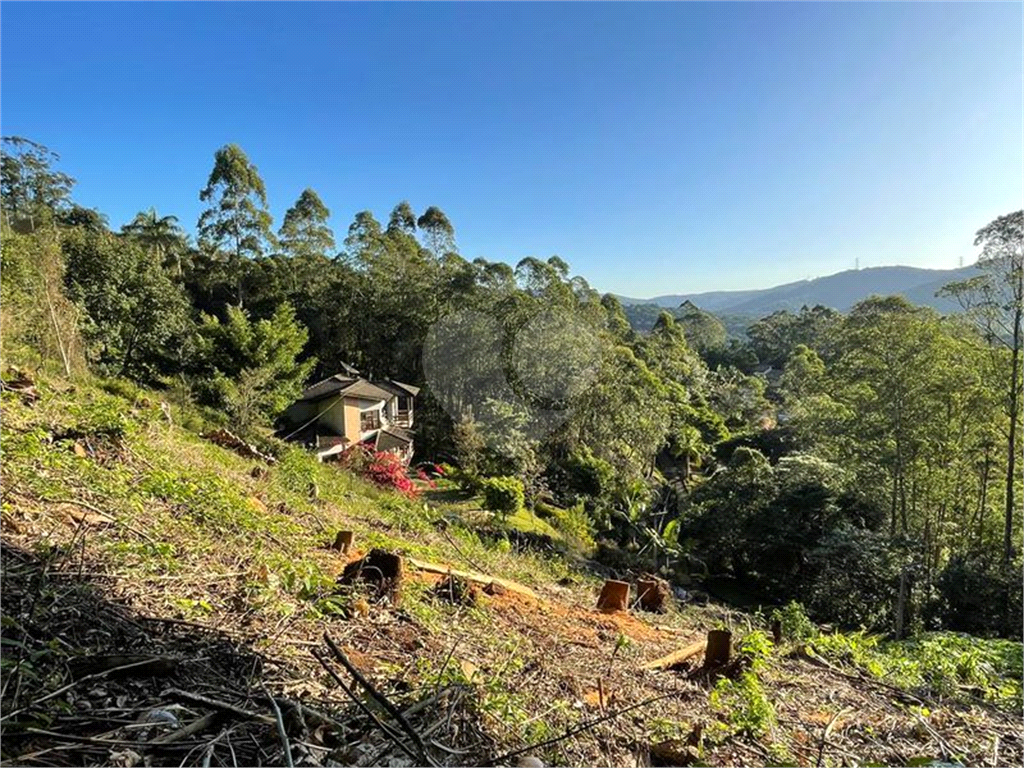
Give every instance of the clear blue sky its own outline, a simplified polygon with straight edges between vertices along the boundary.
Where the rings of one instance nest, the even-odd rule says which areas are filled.
[[[560,255],[597,288],[638,296],[702,290],[761,287],[850,268],[898,263],[947,268],[972,255],[972,233],[995,216],[1022,206],[1022,3],[397,4],[201,3],[27,4],[4,2],[0,11],[0,130],[42,142],[61,153],[64,168],[79,180],[75,199],[103,211],[117,227],[148,206],[177,215],[191,231],[200,211],[199,195],[219,145],[237,141],[262,171],[276,222],[305,186],[315,187],[330,208],[339,242],[357,210],[370,209],[383,221],[396,202],[407,198],[417,211],[436,203],[452,218],[463,255],[515,262],[524,256]]]

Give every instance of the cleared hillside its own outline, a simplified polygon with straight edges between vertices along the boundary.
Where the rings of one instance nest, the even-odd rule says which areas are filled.
[[[470,499],[439,494],[414,500],[382,491],[292,448],[277,446],[275,463],[246,458],[200,438],[201,419],[121,382],[51,380],[2,393],[3,688],[2,757],[5,765],[282,765],[287,745],[295,765],[516,764],[521,750],[554,765],[642,765],[655,764],[754,765],[921,764],[931,758],[974,765],[1019,764],[1023,759],[1018,644],[1003,642],[961,650],[947,637],[932,645],[886,652],[861,635],[825,635],[770,644],[763,619],[716,606],[684,606],[662,616],[633,611],[605,614],[593,609],[605,570],[559,537],[530,536],[499,526]],[[693,666],[671,671],[644,670],[644,663],[685,646],[715,627],[731,627],[742,663],[716,683]],[[408,566],[396,602],[367,587],[337,585],[343,567],[375,547],[405,556]],[[417,734],[418,744],[391,714],[360,692],[358,708],[312,653],[330,654],[322,639],[325,631]],[[444,577],[412,566],[415,559],[513,580],[525,589],[473,589],[465,600],[436,585]],[[355,550],[344,555],[328,547],[339,529],[354,531]],[[352,680],[342,667],[326,661],[342,680]]]

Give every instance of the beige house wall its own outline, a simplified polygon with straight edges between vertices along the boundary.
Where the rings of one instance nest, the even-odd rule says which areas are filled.
[[[360,408],[357,400],[351,399],[346,399],[344,405],[344,429],[343,434],[353,443],[359,442],[360,437]]]

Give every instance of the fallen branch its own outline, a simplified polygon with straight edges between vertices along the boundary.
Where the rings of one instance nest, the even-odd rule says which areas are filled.
[[[395,720],[412,739],[419,752],[419,758],[430,765],[434,765],[419,734],[409,723],[402,713],[368,681],[348,659],[328,633],[324,632],[324,639],[331,651],[335,659],[339,661],[353,677]]]
[[[276,701],[269,693],[261,681],[260,686],[262,691],[268,697],[275,716],[278,733],[280,739],[283,747],[286,761],[288,768],[294,768],[294,765],[291,753],[291,748],[283,721],[282,715],[279,707]]]
[[[232,704],[178,689],[172,688],[166,690],[163,695],[173,699],[201,706],[244,719],[254,720],[266,724],[275,724],[275,719],[269,716],[247,710]]]
[[[668,669],[678,665],[687,660],[704,652],[706,648],[706,639],[701,639],[690,644],[681,649],[667,655],[641,665],[644,670],[659,670]]]
[[[331,676],[338,685],[387,737],[409,757],[415,761],[420,759],[414,750],[407,746],[396,733],[379,719],[351,689],[329,664],[326,659],[322,656],[319,648],[315,648],[310,652]]]
[[[202,732],[212,725],[219,719],[223,717],[224,713],[219,711],[215,711],[198,718],[191,723],[177,730],[151,740],[144,746],[158,746],[171,744],[182,740],[188,737]]]
[[[827,743],[827,740],[835,724],[842,715],[852,710],[852,707],[847,706],[839,710],[829,721],[824,730],[820,740],[818,754],[816,762],[816,768],[820,768],[823,760],[824,751]]]

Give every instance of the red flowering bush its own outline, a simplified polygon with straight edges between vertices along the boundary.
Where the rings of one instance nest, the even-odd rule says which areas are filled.
[[[427,471],[423,468],[419,468],[417,471],[417,478],[423,482],[427,484],[428,487],[432,489],[436,489],[437,485],[435,481],[428,475]]]
[[[364,444],[359,444],[349,448],[341,454],[340,460],[343,466],[378,486],[396,491],[414,498],[417,494],[417,490],[407,475],[405,464],[395,453],[376,451]]]

